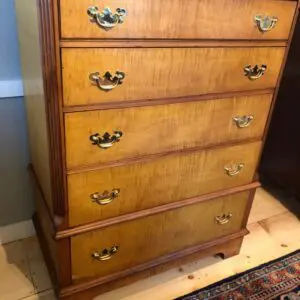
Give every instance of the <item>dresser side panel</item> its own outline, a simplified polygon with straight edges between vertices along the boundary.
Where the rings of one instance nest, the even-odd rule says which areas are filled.
[[[30,151],[31,161],[49,209],[53,215],[53,208],[51,188],[51,181],[49,153],[49,145],[46,110],[46,100],[43,80],[42,65],[42,51],[39,38],[38,12],[36,0],[17,0],[15,3],[18,27],[18,32],[20,53],[22,68],[23,81],[25,102],[27,114],[27,123],[29,135]]]

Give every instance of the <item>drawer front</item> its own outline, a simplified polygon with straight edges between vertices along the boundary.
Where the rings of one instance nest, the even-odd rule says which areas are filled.
[[[246,207],[248,202],[249,192],[243,192],[241,193],[192,205],[151,216],[122,223],[100,230],[89,233],[76,236],[71,238],[72,264],[72,275],[75,280],[85,279],[89,277],[110,275],[114,273],[180,250],[229,234],[236,232],[241,229]],[[117,252],[113,247],[119,246]],[[107,260],[100,260],[105,258],[111,258]],[[105,257],[105,249],[108,250]]]
[[[67,164],[68,168],[111,161],[195,147],[204,147],[229,142],[261,138],[263,133],[271,102],[272,95],[242,97],[164,105],[106,110],[65,114]],[[107,144],[112,138],[105,139],[103,135],[107,132],[111,134],[118,131],[123,132],[119,142]],[[90,140],[99,134],[98,144]],[[101,148],[107,146],[110,148]]]
[[[96,49],[92,48],[88,49],[62,49],[64,106],[138,100],[148,100],[164,98],[190,96],[214,93],[271,88],[275,87],[285,51],[285,47],[276,47],[266,48],[260,47],[256,48],[152,48]],[[250,65],[253,69],[257,64],[257,70],[249,70],[247,74],[253,77],[252,81],[246,74],[245,68]],[[267,69],[264,73],[263,65],[267,65]]]
[[[68,175],[69,215],[70,226],[73,226],[145,209],[211,192],[225,189],[245,184],[252,182],[261,146],[261,142],[252,143],[202,151],[188,154],[179,154],[157,159],[147,162],[132,164],[100,170]],[[232,167],[234,176],[229,176],[224,167]],[[241,168],[240,164],[245,164]]]
[[[267,39],[287,39],[291,26],[296,6],[296,1],[245,0],[188,0],[141,0],[107,0],[103,1],[95,0],[82,0],[78,1],[66,0],[60,0],[61,22],[61,34],[63,38],[87,38],[110,39],[118,38],[143,39],[242,39],[250,40]],[[106,14],[106,21],[100,16],[106,6],[111,10],[111,14]],[[277,21],[273,19],[263,19],[267,17],[277,17]],[[265,20],[265,27],[259,24]],[[87,12],[90,7],[90,16]],[[93,8],[98,7],[98,12]],[[256,20],[256,16],[262,16]]]

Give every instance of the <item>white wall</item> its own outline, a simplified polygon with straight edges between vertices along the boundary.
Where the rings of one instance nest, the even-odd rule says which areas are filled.
[[[0,42],[1,40],[0,49],[0,81],[7,80],[21,80],[21,73],[19,57],[18,50],[18,46],[16,26],[16,22],[14,10],[14,0],[0,0]]]
[[[0,42],[1,40],[0,49],[0,98],[7,97],[22,96],[23,91],[22,90],[21,74],[20,67],[18,49],[18,45],[16,27],[16,22],[14,10],[14,0],[0,0]]]

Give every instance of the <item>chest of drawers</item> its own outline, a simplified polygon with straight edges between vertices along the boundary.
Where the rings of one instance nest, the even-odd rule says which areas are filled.
[[[256,172],[295,22],[298,12],[298,2],[289,0],[108,0],[104,1],[94,0],[16,0],[20,44],[31,153],[30,170],[35,188],[36,212],[33,219],[59,299],[84,300],[93,299],[99,294],[203,256],[221,253],[225,258],[239,253],[243,238],[247,233],[246,225],[255,190],[259,185]]]

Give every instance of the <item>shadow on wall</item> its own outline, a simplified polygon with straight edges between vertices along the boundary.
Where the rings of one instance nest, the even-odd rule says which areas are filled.
[[[26,119],[24,103],[22,97],[16,98],[0,98],[0,189],[1,193],[0,200],[0,226],[2,226],[27,220],[31,218],[33,211],[33,200],[31,192],[29,176],[27,170],[27,166],[29,162],[29,153],[27,139]]]

